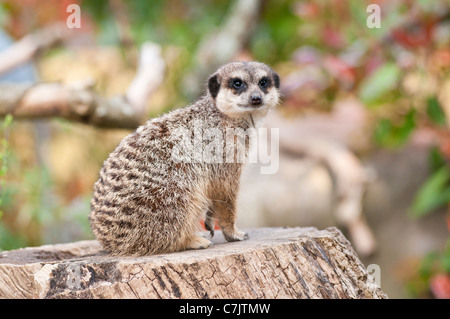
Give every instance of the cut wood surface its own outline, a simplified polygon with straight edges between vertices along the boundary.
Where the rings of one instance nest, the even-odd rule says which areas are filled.
[[[251,239],[241,242],[227,243],[219,230],[213,239],[214,245],[207,249],[141,257],[113,257],[102,250],[98,242],[94,240],[19,249],[0,253],[0,298],[387,298],[371,277],[341,232],[335,228],[320,230],[313,228],[260,228],[247,230]]]

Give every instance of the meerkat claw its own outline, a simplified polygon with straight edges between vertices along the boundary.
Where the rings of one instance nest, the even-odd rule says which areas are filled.
[[[211,224],[206,221],[208,220],[205,220],[204,225],[205,225],[205,229],[209,231],[210,233],[210,234],[211,239],[214,235],[214,228]]]

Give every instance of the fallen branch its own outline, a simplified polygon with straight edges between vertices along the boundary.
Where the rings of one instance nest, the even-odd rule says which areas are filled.
[[[165,68],[165,62],[162,57],[162,51],[160,46],[154,43],[146,42],[141,46],[137,72],[135,77],[129,87],[126,93],[126,99],[136,108],[137,112],[143,113],[145,110],[145,106],[148,98],[162,82],[164,78]]]
[[[165,63],[161,55],[161,49],[158,45],[151,43],[145,43],[141,50],[137,74],[124,95],[111,98],[104,98],[92,90],[92,83],[83,83],[71,86],[55,83],[22,84],[0,83],[0,117],[11,113],[15,118],[22,119],[59,117],[100,127],[134,129],[145,121],[145,107],[147,99],[163,81],[165,68]]]
[[[0,52],[0,74],[3,74],[29,61],[39,53],[49,48],[58,44],[63,40],[75,34],[76,34],[72,29],[68,29],[65,24],[54,24],[31,34],[27,35],[6,49]]]

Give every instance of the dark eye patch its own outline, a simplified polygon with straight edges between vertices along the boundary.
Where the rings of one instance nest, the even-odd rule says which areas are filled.
[[[233,86],[235,89],[239,89],[244,85],[242,81],[238,79],[237,79],[233,81]]]
[[[269,79],[266,77],[262,77],[264,78],[261,78],[259,82],[259,86],[262,88],[264,88],[268,87],[270,83],[269,84]]]
[[[266,93],[267,93],[267,90],[272,84],[269,78],[267,77],[263,77],[259,80],[258,85],[263,92]]]
[[[247,86],[245,82],[242,80],[238,78],[233,78],[229,80],[228,87],[232,89],[235,93],[241,93],[246,90]]]

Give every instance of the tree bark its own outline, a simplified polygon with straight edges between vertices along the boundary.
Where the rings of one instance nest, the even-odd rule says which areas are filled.
[[[97,241],[85,241],[0,252],[0,298],[387,298],[368,273],[349,243],[336,227],[320,231],[314,228],[260,228],[248,230],[250,239],[242,242],[227,243],[219,230],[214,238],[214,246],[204,250],[197,250],[136,258],[113,257],[103,252]]]

